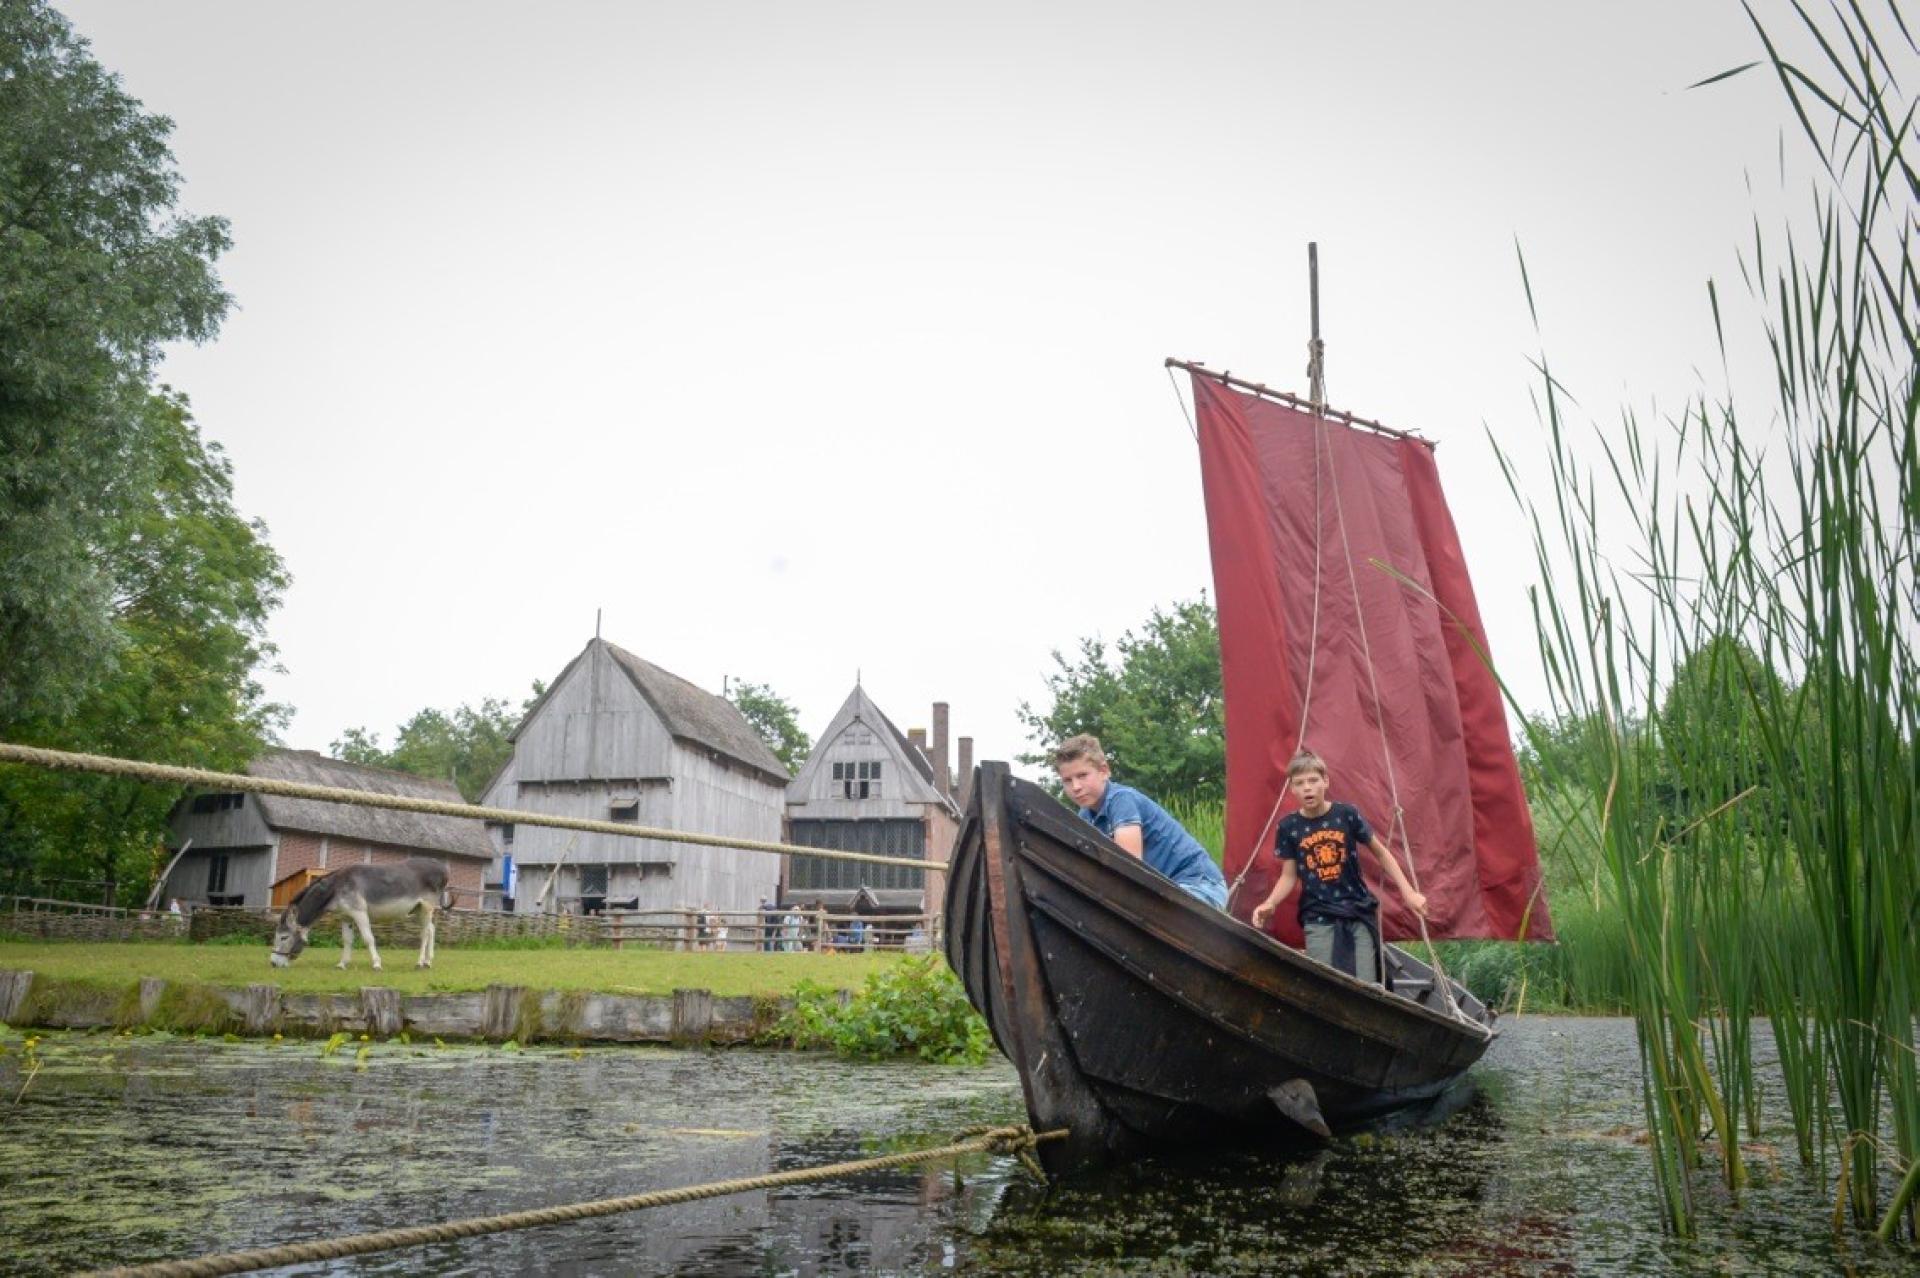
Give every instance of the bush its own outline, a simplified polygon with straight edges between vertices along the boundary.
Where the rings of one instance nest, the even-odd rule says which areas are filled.
[[[988,1028],[971,1007],[957,979],[937,957],[931,955],[904,960],[869,975],[862,989],[843,1004],[840,991],[806,980],[796,990],[795,1007],[773,1027],[772,1038],[803,1048],[825,1048],[847,1057],[873,1059],[909,1054],[936,1064],[981,1064],[991,1055],[992,1043]]]

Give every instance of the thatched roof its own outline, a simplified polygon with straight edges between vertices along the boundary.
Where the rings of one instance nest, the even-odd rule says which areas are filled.
[[[790,778],[786,768],[732,703],[609,642],[605,647],[674,737],[703,745],[763,773],[783,784]]]
[[[491,860],[495,852],[479,820],[261,794],[256,796],[264,819],[270,827]],[[251,776],[454,803],[466,802],[452,782],[345,762],[312,752],[270,748],[247,765]]]

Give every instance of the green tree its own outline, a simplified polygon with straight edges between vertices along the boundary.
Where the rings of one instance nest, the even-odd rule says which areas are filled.
[[[1022,763],[1045,764],[1048,748],[1067,736],[1086,731],[1100,737],[1118,777],[1154,795],[1200,800],[1224,797],[1225,737],[1217,615],[1204,593],[1200,598],[1154,609],[1138,632],[1129,630],[1109,648],[1098,638],[1082,639],[1072,661],[1056,649],[1052,654],[1056,669],[1046,677],[1051,704],[1043,711],[1024,701],[1017,712],[1039,750],[1021,757]]]
[[[490,780],[512,755],[511,735],[522,718],[544,692],[544,685],[536,681],[531,694],[516,711],[506,700],[489,697],[474,705],[463,705],[451,710],[423,708],[397,727],[393,749],[382,748],[378,734],[361,727],[348,728],[329,746],[333,756],[347,761],[452,781],[468,801],[476,801]]]
[[[181,398],[156,394],[148,399],[141,434],[151,451],[153,487],[138,504],[116,512],[103,524],[95,554],[106,584],[116,654],[111,666],[73,699],[62,714],[17,720],[9,727],[14,738],[72,749],[226,770],[241,768],[284,721],[284,708],[266,702],[255,672],[273,656],[265,626],[289,579],[260,522],[243,518],[233,507],[231,468],[217,444],[203,443]],[[42,891],[109,900],[143,895],[164,854],[165,820],[180,791],[128,779],[0,769],[0,855],[10,880],[31,879]]]
[[[0,4],[0,730],[14,735],[23,721],[71,712],[89,697],[131,638],[123,626],[112,540],[155,487],[167,453],[165,413],[151,407],[152,378],[165,342],[211,338],[230,304],[212,265],[229,244],[224,220],[175,214],[179,179],[168,145],[171,121],[144,111],[96,61],[65,19],[37,0]]]
[[[767,685],[744,680],[729,681],[727,697],[741,712],[756,732],[791,773],[797,773],[810,753],[812,741],[797,723],[798,709]]]

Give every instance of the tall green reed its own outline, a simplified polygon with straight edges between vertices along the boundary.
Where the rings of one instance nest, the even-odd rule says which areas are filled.
[[[1778,378],[1774,426],[1744,420],[1734,403],[1700,400],[1656,427],[1627,414],[1617,431],[1595,433],[1596,457],[1575,444],[1566,394],[1543,357],[1538,365],[1551,497],[1533,502],[1502,453],[1509,484],[1532,518],[1540,578],[1532,599],[1555,714],[1595,728],[1566,781],[1595,797],[1589,848],[1630,957],[1626,1002],[1638,1025],[1652,1160],[1668,1226],[1683,1233],[1694,1227],[1693,1173],[1710,1158],[1733,1191],[1746,1182],[1738,1135],[1760,1127],[1752,1060],[1752,1017],[1771,1015],[1799,1153],[1810,1169],[1835,1176],[1835,1218],[1914,1236],[1920,1117],[1913,1034],[1920,990],[1920,764],[1915,641],[1920,510],[1920,348],[1914,244],[1920,181],[1909,155],[1915,110],[1895,84],[1882,40],[1916,48],[1898,14],[1879,32],[1858,7],[1837,8],[1821,22],[1794,5],[1820,63],[1795,65],[1762,28],[1763,68],[1777,76],[1819,164],[1813,241],[1789,234],[1777,251],[1759,232],[1743,263]],[[1885,1172],[1898,1187],[1882,1199]]]

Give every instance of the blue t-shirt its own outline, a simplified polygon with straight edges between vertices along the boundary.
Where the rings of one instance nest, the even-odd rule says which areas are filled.
[[[1309,818],[1297,811],[1282,817],[1277,828],[1275,856],[1296,863],[1302,885],[1299,910],[1302,921],[1319,921],[1329,918],[1351,918],[1378,907],[1377,901],[1362,878],[1358,849],[1372,841],[1373,833],[1365,819],[1352,805],[1335,802],[1318,816]]]
[[[1225,892],[1224,875],[1199,842],[1157,803],[1133,788],[1109,781],[1096,808],[1080,810],[1079,815],[1110,838],[1117,829],[1131,825],[1141,826],[1144,863],[1177,885],[1211,882]]]

